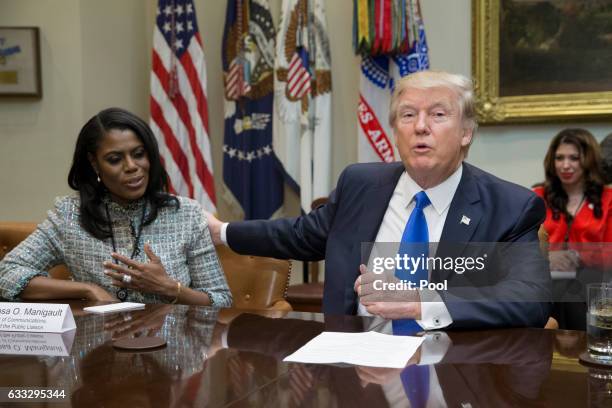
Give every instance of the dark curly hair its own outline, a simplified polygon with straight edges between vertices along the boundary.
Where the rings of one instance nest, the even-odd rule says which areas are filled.
[[[562,129],[552,140],[544,160],[545,178],[544,187],[547,204],[551,208],[553,219],[558,220],[563,213],[567,221],[571,221],[572,215],[567,212],[568,197],[556,172],[555,165],[555,154],[561,144],[570,144],[576,147],[580,154],[580,160],[584,175],[584,194],[589,203],[593,204],[593,210],[595,218],[601,218],[603,213],[601,199],[605,183],[602,168],[600,148],[595,138],[589,131],[579,128]]]
[[[179,202],[177,198],[168,194],[168,180],[167,175],[161,163],[158,145],[150,128],[144,121],[135,115],[123,109],[117,108],[108,108],[100,112],[87,121],[79,133],[74,152],[72,165],[68,175],[68,183],[71,188],[79,192],[80,198],[80,222],[83,228],[98,239],[105,239],[111,236],[111,232],[108,221],[101,208],[102,198],[106,195],[106,190],[103,184],[97,181],[97,175],[89,160],[89,155],[95,155],[96,151],[103,136],[112,130],[131,130],[143,144],[148,156],[150,164],[148,185],[144,195],[150,205],[151,210],[144,222],[144,226],[152,223],[157,217],[159,208],[169,206],[179,207]]]

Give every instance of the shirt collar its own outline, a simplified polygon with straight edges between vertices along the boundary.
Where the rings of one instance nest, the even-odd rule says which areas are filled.
[[[441,183],[434,187],[424,190],[436,212],[440,215],[446,211],[450,204],[462,177],[463,165],[460,165],[457,170]],[[423,190],[409,175],[405,169],[398,182],[398,191],[405,199],[406,208],[413,200],[415,195]]]
[[[107,193],[103,196],[102,201],[103,205],[107,207],[112,215],[131,218],[139,215],[143,212],[143,207],[146,203],[146,199],[144,197],[130,203],[126,205],[121,205],[117,203],[111,199],[110,194]]]

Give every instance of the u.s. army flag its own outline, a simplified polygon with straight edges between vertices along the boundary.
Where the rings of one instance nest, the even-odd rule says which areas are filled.
[[[420,9],[418,0],[411,0],[406,3],[410,16],[410,22],[414,23],[416,33],[413,44],[407,53],[390,55],[382,54],[374,56],[366,55],[362,56],[360,84],[360,92],[358,106],[358,158],[360,162],[375,162],[380,161],[391,162],[399,159],[398,153],[395,151],[392,130],[388,122],[390,100],[396,82],[402,77],[418,71],[429,69],[428,50],[423,22],[420,15]]]

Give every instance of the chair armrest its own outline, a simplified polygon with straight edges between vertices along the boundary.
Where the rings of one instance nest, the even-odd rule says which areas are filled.
[[[271,305],[268,310],[273,310],[284,311],[289,312],[293,310],[290,304],[290,303],[285,300],[278,300]]]

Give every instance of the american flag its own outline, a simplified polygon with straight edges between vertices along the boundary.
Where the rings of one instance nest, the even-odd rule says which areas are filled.
[[[289,64],[288,71],[287,88],[290,98],[295,99],[299,99],[301,98],[310,91],[310,85],[312,77],[308,69],[309,63],[308,51],[303,47],[298,47]]]
[[[195,9],[192,0],[159,0],[153,38],[150,108],[151,112],[150,125],[158,141],[162,160],[170,179],[171,191],[176,194],[193,198],[201,203],[205,209],[214,212],[216,204],[210,143],[208,129],[208,113],[206,93],[206,70],[201,38],[198,31]]]
[[[237,56],[231,63],[229,72],[226,78],[226,82],[225,86],[228,99],[233,100],[238,100],[242,96],[246,96],[251,89],[249,82],[245,78],[244,71],[244,67]]]

